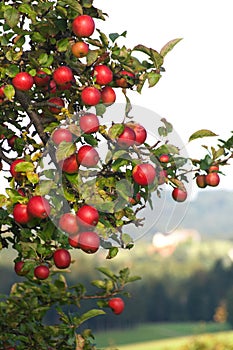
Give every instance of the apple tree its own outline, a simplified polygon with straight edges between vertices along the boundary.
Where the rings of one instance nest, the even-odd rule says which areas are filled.
[[[189,159],[181,154],[179,147],[168,140],[174,127],[163,117],[158,130],[149,130],[158,133],[158,137],[149,142],[147,129],[131,116],[132,105],[126,92],[142,93],[143,86],[154,87],[165,71],[164,64],[165,57],[181,39],[171,40],[158,51],[140,44],[130,49],[118,44],[118,37],[126,37],[126,33],[105,35],[99,28],[107,16],[102,10],[95,7],[92,0],[56,0],[46,1],[10,0],[0,2],[0,158],[1,178],[8,184],[1,189],[0,202],[0,250],[13,249],[17,255],[14,261],[15,274],[22,276],[22,282],[14,284],[8,296],[0,296],[0,347],[6,349],[94,349],[93,336],[90,330],[79,331],[80,326],[89,319],[111,311],[118,315],[123,312],[125,305],[123,298],[125,285],[138,279],[125,267],[116,274],[106,267],[97,267],[102,278],[91,281],[97,292],[89,294],[84,284],[68,285],[65,275],[72,266],[72,251],[79,249],[81,254],[95,254],[106,249],[106,259],[117,257],[118,249],[133,249],[133,240],[124,230],[127,225],[134,225],[136,230],[144,222],[137,214],[148,205],[152,205],[152,193],[159,195],[162,188],[170,188],[172,198],[178,202],[184,202],[188,195],[186,186],[190,172],[199,187],[217,186],[220,180],[221,167],[227,163],[232,154],[233,136],[226,141],[220,139],[217,148],[211,147],[203,159]],[[113,120],[106,124],[104,117],[116,101],[118,92],[122,92],[125,97],[125,107],[120,121]],[[57,324],[46,324],[43,319],[51,308],[55,308],[60,320]],[[190,140],[216,135],[209,130],[200,130],[191,135]],[[82,312],[83,302],[90,299],[96,301],[96,308]],[[78,311],[66,313],[66,306],[73,306]]]

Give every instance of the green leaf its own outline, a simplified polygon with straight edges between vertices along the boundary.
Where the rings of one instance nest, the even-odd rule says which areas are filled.
[[[76,150],[76,146],[72,142],[68,142],[62,141],[59,145],[56,151],[56,158],[58,162],[59,162],[69,157],[73,154],[74,154]]]
[[[174,46],[182,40],[182,38],[176,38],[178,39],[174,39],[165,44],[160,51],[161,56],[165,57],[169,51],[170,52],[174,47]]]
[[[127,33],[127,31],[124,31],[122,34],[114,33],[109,34],[109,37],[112,42],[116,42],[114,41],[116,40],[120,37],[126,37]]]
[[[25,162],[22,162],[18,163],[15,167],[15,171],[18,172],[32,172],[34,171],[34,167],[33,163],[24,161]]]
[[[7,201],[7,200],[6,196],[5,196],[1,194],[0,195],[0,208],[1,208],[6,205]]]
[[[151,55],[150,48],[149,48],[144,45],[138,44],[140,45],[135,46],[133,49],[133,51],[140,51],[150,56]]]
[[[76,12],[76,17],[77,15],[81,15],[83,14],[83,10],[82,7],[78,1],[70,0],[63,0],[63,2],[68,5],[69,5],[70,8]]]
[[[125,126],[122,124],[117,124],[119,123],[112,125],[109,130],[108,133],[109,137],[112,139],[116,139],[124,130]]]
[[[34,32],[31,37],[32,40],[36,42],[41,43],[46,42],[46,38],[43,36],[38,32]]]
[[[79,317],[75,317],[74,320],[73,320],[76,327],[80,326],[81,324],[94,317],[106,314],[104,310],[97,309],[93,309],[88,311]]]
[[[196,139],[206,137],[218,136],[217,134],[207,129],[201,129],[197,131],[192,134],[189,138],[189,142],[190,142]]]
[[[100,289],[104,289],[105,287],[105,282],[101,280],[92,280],[91,283],[92,285]]]
[[[100,103],[95,106],[96,111],[96,115],[102,116],[106,111],[106,106],[104,104]]]
[[[109,278],[114,281],[116,281],[117,277],[116,276],[111,270],[106,267],[98,267],[97,270],[105,275]]]
[[[98,142],[94,136],[90,134],[84,134],[84,140],[89,144],[94,147],[96,147],[98,144]]]
[[[154,62],[154,66],[157,68],[160,68],[162,66],[163,62],[163,58],[156,50],[152,49],[150,49],[150,56],[153,62]]]
[[[118,254],[119,250],[117,247],[112,247],[109,249],[108,256],[107,254],[106,259],[113,259]]]
[[[20,72],[18,71],[20,71],[18,66],[14,64],[12,64],[6,68],[6,74],[11,78],[15,77],[16,74]]]
[[[149,87],[152,87],[156,85],[157,84],[161,77],[162,76],[154,71],[152,71],[148,73],[147,76],[148,81],[149,85]]]
[[[87,61],[87,66],[91,66],[98,58],[99,56],[99,50],[89,50],[87,56],[86,55]]]
[[[167,132],[167,133],[171,133],[173,131],[173,127],[171,123],[169,122],[164,118],[161,119],[161,120],[164,124],[166,128]]]
[[[122,240],[124,243],[126,245],[133,242],[133,241],[130,235],[128,234],[122,234]]]
[[[69,46],[69,42],[68,38],[66,38],[59,40],[57,43],[57,48],[59,52],[66,52]]]
[[[8,7],[4,12],[4,17],[6,21],[7,24],[12,28],[14,28],[19,23],[20,13],[13,7]]]
[[[4,88],[4,93],[7,98],[11,101],[12,101],[12,100],[15,95],[15,90],[13,86],[14,85],[6,85]]]

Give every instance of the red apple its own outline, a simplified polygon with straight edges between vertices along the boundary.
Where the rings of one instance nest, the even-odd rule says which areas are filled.
[[[58,225],[61,230],[69,234],[70,235],[76,235],[79,230],[79,227],[77,217],[75,214],[71,213],[65,213],[60,217]]]
[[[50,215],[51,209],[51,207],[47,199],[41,196],[34,196],[30,198],[28,203],[27,206],[28,213],[33,217],[42,219],[46,218]]]
[[[105,85],[109,84],[112,80],[113,78],[113,74],[110,68],[107,66],[103,64],[101,65],[95,66],[94,69],[93,74],[95,78],[96,83],[100,85]]]
[[[179,202],[183,202],[185,201],[187,197],[187,193],[186,191],[182,189],[177,187],[178,188],[174,188],[172,192],[172,196],[175,201]]]
[[[96,166],[99,160],[99,155],[97,151],[92,146],[88,145],[85,145],[79,148],[77,155],[77,160],[79,164],[84,166],[87,167],[91,167]]]
[[[79,235],[79,241],[78,243],[80,248],[85,252],[90,254],[94,253],[99,249],[100,243],[100,239],[97,233],[92,231],[84,231],[86,232],[81,232]]]
[[[132,175],[134,181],[138,184],[144,186],[152,184],[154,182],[156,174],[156,171],[153,165],[146,163],[142,163],[144,164],[138,164],[133,168]]]
[[[125,70],[121,70],[118,75],[122,77],[116,79],[116,82],[117,86],[124,88],[125,88],[129,87],[133,85],[133,83],[130,83],[127,79],[127,77],[131,79],[132,80],[136,79],[135,78],[135,75],[132,73]]]
[[[129,197],[129,199],[128,199],[130,203],[130,204],[135,205],[139,203],[141,198],[141,196],[139,192],[133,197]]]
[[[135,143],[136,136],[134,130],[127,126],[125,126],[123,131],[118,137],[117,142],[119,146],[125,148],[134,145]]]
[[[5,97],[4,89],[5,87],[3,84],[0,88],[0,99],[4,99]]]
[[[16,274],[20,276],[24,276],[29,272],[27,271],[22,271],[24,264],[24,262],[22,261],[17,261],[16,263],[15,261],[14,269]]]
[[[129,123],[129,127],[135,132],[136,140],[135,138],[135,143],[136,145],[140,145],[144,143],[147,137],[147,132],[145,128],[142,125],[133,123]]]
[[[68,241],[70,245],[71,246],[75,248],[79,248],[79,234],[78,234],[74,236],[69,236],[68,239]]]
[[[158,176],[158,183],[159,185],[163,185],[166,181],[167,175],[168,175],[166,170],[160,170]]]
[[[53,97],[48,100],[48,103],[56,105],[54,106],[50,106],[48,107],[51,112],[55,114],[57,114],[61,112],[61,111],[62,110],[60,109],[65,107],[65,104],[63,99],[59,97]],[[59,108],[60,106],[61,108]]]
[[[168,154],[163,154],[159,156],[159,161],[162,163],[168,163],[170,159],[170,158]]]
[[[71,132],[67,129],[63,128],[58,128],[60,129],[56,129],[52,134],[52,139],[55,144],[58,145],[62,142],[64,141],[67,142],[72,142],[73,140],[73,136]]]
[[[206,184],[212,187],[214,187],[218,186],[218,185],[220,182],[220,178],[218,174],[219,173],[214,172],[210,172],[212,173],[207,174],[205,178]]]
[[[16,139],[19,139],[19,137],[15,135],[14,135],[8,139],[7,140],[9,147],[12,147],[10,148],[14,149],[14,147]]]
[[[18,190],[17,188],[17,192],[22,196],[25,197],[26,195],[25,194],[25,190],[23,188],[19,188]]]
[[[15,168],[17,164],[22,163],[20,162],[25,162],[25,160],[23,159],[17,159],[13,161],[10,166],[10,172],[12,176],[12,177],[17,178],[21,177],[20,176],[20,173],[16,172]]]
[[[89,86],[84,88],[81,94],[81,97],[83,104],[91,106],[95,106],[96,105],[100,102],[101,96],[101,95],[100,91],[96,88],[92,86]]]
[[[71,262],[71,256],[68,250],[64,249],[60,248],[62,249],[58,249],[54,252],[53,257],[54,263],[56,267],[60,269],[64,269],[69,267]]]
[[[50,271],[47,265],[40,265],[36,267],[35,266],[34,272],[34,276],[38,279],[43,280],[48,278],[49,277]]]
[[[93,33],[95,28],[95,24],[93,19],[91,16],[87,15],[79,15],[73,20],[72,25],[72,29],[75,35],[76,35],[79,37],[90,37]]]
[[[95,132],[97,132],[99,129],[99,120],[97,116],[95,114],[91,113],[87,113],[83,115],[82,115],[79,120],[79,124],[81,129],[84,133],[89,134]]]
[[[88,53],[89,49],[89,45],[82,41],[80,41],[76,42],[76,43],[72,45],[71,50],[74,56],[78,58],[80,58],[85,57]]]
[[[108,301],[108,305],[112,310],[114,314],[118,315],[122,313],[125,307],[125,304],[123,300],[119,297],[114,297],[116,298],[112,298]]]
[[[80,225],[86,228],[90,228],[92,226],[96,226],[98,222],[99,218],[99,214],[97,209],[95,207],[88,205],[84,205],[78,209],[77,213],[76,213],[79,225]]]
[[[32,76],[29,73],[25,72],[19,72],[21,73],[17,73],[15,77],[12,79],[12,83],[15,88],[22,91],[26,91],[31,89],[33,85],[34,81]]]
[[[27,208],[27,204],[25,204],[17,203],[14,207],[13,211],[13,215],[15,222],[17,222],[19,224],[27,224],[30,220],[30,214],[28,212]]]
[[[57,68],[56,68],[53,74],[53,79],[57,85],[63,85],[71,82],[74,78],[72,70],[69,67],[65,66],[61,66]]]
[[[208,173],[214,172],[218,172],[219,170],[219,165],[218,164],[214,165],[214,164],[210,166],[208,170]]]
[[[206,175],[202,174],[204,175],[197,175],[196,179],[196,183],[199,188],[205,188],[207,186],[206,179]]]
[[[34,77],[34,83],[37,85],[35,86],[41,87],[48,86],[50,80],[50,76],[42,70],[38,70],[35,76]]]
[[[78,172],[79,166],[78,162],[77,161],[77,155],[76,153],[74,154],[60,162],[59,163],[60,166],[62,170],[63,171],[69,174],[73,174]]]
[[[113,88],[109,86],[105,86],[101,91],[101,99],[102,103],[108,106],[109,106],[115,102],[116,98],[116,94]]]

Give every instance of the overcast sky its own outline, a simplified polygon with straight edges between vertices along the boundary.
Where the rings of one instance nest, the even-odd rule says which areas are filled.
[[[173,38],[184,38],[166,57],[164,66],[166,71],[156,87],[149,89],[145,87],[141,95],[131,95],[132,102],[152,110],[171,121],[176,131],[186,144],[189,136],[196,130],[204,128],[210,129],[218,134],[222,138],[230,137],[233,126],[233,54],[232,35],[233,31],[232,14],[232,0],[226,0],[197,0],[193,1],[185,0],[164,0],[159,2],[154,0],[140,1],[127,1],[123,0],[111,1],[96,0],[95,5],[100,8],[110,16],[105,23],[100,22],[101,29],[107,33],[116,32],[121,33],[127,29],[127,37],[119,42],[131,48],[138,44],[144,44],[159,51],[164,44]],[[200,148],[200,144],[216,144],[217,139],[194,141],[186,148],[192,157],[204,155]],[[233,189],[232,177],[233,173],[233,162],[231,167],[225,167],[224,171],[229,176],[221,178],[220,188],[226,188]]]

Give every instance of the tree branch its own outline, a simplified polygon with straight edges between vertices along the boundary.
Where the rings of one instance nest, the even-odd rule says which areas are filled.
[[[44,133],[44,128],[38,116],[34,111],[30,109],[30,102],[31,102],[27,95],[22,91],[16,90],[16,98],[19,102],[33,123],[43,143],[46,144],[49,138],[45,132]]]
[[[13,161],[13,160],[9,158],[5,155],[1,149],[0,147],[0,160],[3,160],[4,161],[10,165]]]

